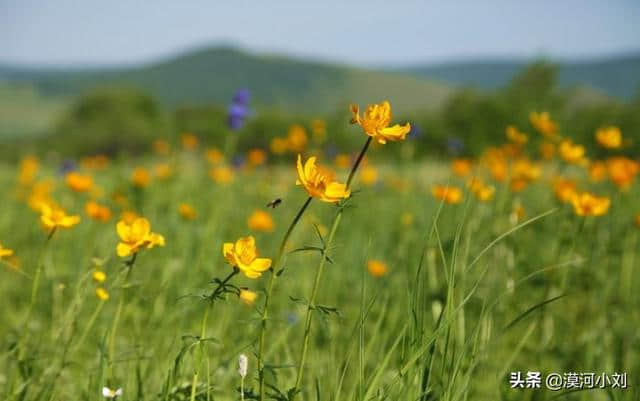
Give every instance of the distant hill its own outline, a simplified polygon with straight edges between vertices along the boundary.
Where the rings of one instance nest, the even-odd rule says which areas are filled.
[[[95,70],[33,69],[16,67],[0,66],[0,80],[32,85],[44,95],[75,95],[96,86],[109,85],[136,86],[147,90],[169,105],[215,103],[226,104],[238,88],[250,88],[255,106],[264,105],[297,112],[320,113],[332,111],[350,102],[370,102],[388,99],[400,110],[406,111],[421,108],[438,108],[453,91],[445,85],[402,73],[372,71],[351,67],[299,60],[277,56],[249,54],[232,48],[218,47],[193,51],[167,60],[138,67]]]
[[[632,54],[624,55],[604,59],[563,63],[559,63],[559,84],[564,87],[581,86],[589,86],[599,90],[610,96],[628,99],[640,92],[640,52]],[[511,60],[486,60],[453,62],[434,65],[416,65],[394,69],[395,72],[404,72],[419,77],[438,80],[447,83],[460,86],[473,86],[484,89],[494,89],[504,86],[519,72],[526,66],[527,62]]]

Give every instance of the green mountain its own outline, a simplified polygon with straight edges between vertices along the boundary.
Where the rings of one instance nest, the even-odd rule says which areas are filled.
[[[320,113],[332,111],[350,102],[362,103],[389,99],[398,109],[407,111],[419,108],[438,108],[452,92],[446,85],[401,73],[372,71],[352,67],[291,59],[278,56],[250,54],[233,49],[219,47],[190,52],[165,61],[129,68],[90,70],[50,70],[0,67],[0,80],[33,85],[41,94],[55,96],[77,94],[97,86],[113,85],[138,87],[149,91],[170,106],[185,104],[228,103],[236,90],[240,88],[250,88],[254,105],[308,113]]]
[[[625,99],[629,99],[640,92],[640,53],[636,53],[603,59],[574,62],[559,63],[558,77],[561,87],[586,86],[592,87],[610,96]],[[466,86],[473,86],[484,89],[495,89],[505,85],[526,66],[527,62],[512,60],[488,60],[454,62],[435,65],[416,65],[394,69],[394,71],[407,73],[419,77],[439,80],[453,85]]]

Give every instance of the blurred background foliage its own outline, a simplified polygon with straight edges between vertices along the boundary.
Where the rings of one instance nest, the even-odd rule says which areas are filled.
[[[504,142],[506,125],[514,124],[526,133],[532,131],[528,118],[530,111],[548,111],[559,124],[560,132],[589,147],[591,152],[597,152],[593,139],[595,131],[603,125],[617,125],[632,143],[637,141],[640,130],[640,93],[628,100],[611,97],[579,87],[562,87],[558,81],[559,67],[547,61],[537,61],[527,66],[506,85],[493,90],[470,87],[453,88],[434,106],[417,105],[411,108],[394,107],[396,121],[410,121],[414,127],[409,143],[416,158],[454,152],[460,155],[473,156],[488,146]],[[6,135],[0,154],[4,160],[12,160],[17,156],[16,147],[40,154],[53,151],[52,142],[59,157],[72,158],[96,154],[115,156],[122,154],[140,154],[151,150],[153,140],[164,139],[173,144],[178,144],[182,133],[192,133],[197,136],[201,144],[208,147],[223,147],[229,131],[227,120],[227,105],[220,102],[185,102],[179,105],[168,103],[140,86],[108,84],[85,89],[64,107],[45,96],[38,100],[37,92],[21,89],[20,96],[30,96],[31,107],[35,126],[40,134]],[[238,150],[244,152],[254,148],[268,149],[274,137],[285,137],[293,124],[301,125],[310,137],[313,130],[312,121],[320,119],[325,122],[331,141],[322,144],[329,155],[332,149],[356,149],[358,137],[350,134],[344,122],[350,118],[345,101],[337,100],[333,110],[310,115],[297,109],[252,102],[247,124],[236,133]],[[4,119],[6,123],[0,129],[27,132],[27,128],[11,126],[7,122],[14,113]],[[370,98],[368,102],[377,102],[384,99]],[[401,152],[400,146],[389,151]],[[452,141],[456,143],[455,149],[450,148]]]

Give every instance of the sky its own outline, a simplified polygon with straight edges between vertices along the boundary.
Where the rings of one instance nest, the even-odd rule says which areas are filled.
[[[0,63],[20,65],[97,66],[129,65],[156,61],[195,48],[223,43],[261,53],[276,53],[317,60],[367,66],[391,66],[483,58],[529,58],[542,56],[564,60],[587,59],[640,50],[640,0],[536,0],[432,1],[424,0],[316,1],[170,0],[55,0],[0,0]]]

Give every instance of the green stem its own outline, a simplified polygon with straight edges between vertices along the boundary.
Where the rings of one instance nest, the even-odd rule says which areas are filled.
[[[311,295],[308,302],[305,320],[304,336],[301,350],[301,354],[292,399],[292,401],[300,390],[308,349],[308,345],[310,337],[312,317],[315,306],[316,299],[325,265],[327,258],[327,253],[331,246],[334,237],[341,220],[344,208],[342,206],[336,214],[333,221],[327,241],[322,252],[321,257],[315,276]],[[368,137],[349,174],[346,184],[346,188],[349,189],[352,181],[356,173],[358,168],[366,153],[372,140],[372,137]]]
[[[272,293],[276,279],[278,270],[286,248],[289,238],[305,211],[313,199],[309,196],[292,221],[285,234],[281,243],[278,253],[275,258],[271,270],[271,274],[267,289],[261,323],[261,328],[259,341],[258,364],[259,383],[260,401],[264,401],[265,397],[264,380],[264,351],[268,313]]]
[[[102,300],[101,299],[83,332],[76,346],[78,350],[81,347],[85,340],[91,328],[92,328],[106,301]]]
[[[55,227],[49,232],[44,245],[39,255],[35,274],[33,280],[30,302],[23,325],[23,332],[26,332],[26,327],[30,320],[37,299],[43,267],[44,262],[43,260],[49,244],[56,231]],[[21,341],[19,341],[18,346],[18,359],[22,361],[25,349],[20,345]],[[20,336],[22,341],[24,336]]]
[[[194,369],[194,373],[192,381],[192,389],[190,399],[190,401],[195,401],[196,391],[198,382],[199,370],[203,360],[205,351],[203,341],[206,337],[206,330],[209,312],[220,292],[224,290],[225,285],[239,272],[239,269],[234,267],[231,273],[224,279],[217,286],[210,296],[209,303],[205,308],[201,324],[201,329],[199,341],[199,358]],[[209,386],[207,389],[207,398],[209,398]]]
[[[125,301],[127,287],[132,270],[137,258],[137,253],[134,253],[131,259],[125,262],[125,265],[127,269],[122,287],[122,292],[117,308],[110,334],[109,343],[109,360],[110,378],[113,379],[113,360],[115,352],[115,339],[120,318]]]

